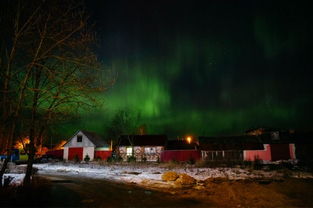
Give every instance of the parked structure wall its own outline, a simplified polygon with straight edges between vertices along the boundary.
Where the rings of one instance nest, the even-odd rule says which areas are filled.
[[[164,147],[162,146],[138,146],[130,147],[132,146],[125,147],[127,146],[122,146],[118,148],[119,150],[119,155],[122,157],[123,161],[127,161],[127,159],[131,156],[137,157],[136,158],[136,160],[139,161],[145,160],[148,161],[156,161],[160,160],[161,154],[161,153],[164,149]],[[132,148],[132,152],[127,152],[127,148],[128,149]]]
[[[200,160],[201,158],[201,151],[197,150],[166,150],[161,153],[161,160],[162,162],[175,161],[179,161],[184,162],[194,160],[192,161]]]
[[[271,153],[271,148],[270,144],[264,144],[264,150],[245,150],[243,151],[244,155],[244,160],[249,161],[255,161],[257,159],[265,161],[270,161],[272,160]]]

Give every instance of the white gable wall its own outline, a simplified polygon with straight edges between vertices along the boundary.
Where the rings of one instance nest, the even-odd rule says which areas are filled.
[[[86,156],[88,153],[88,155],[91,161],[92,160],[94,159],[95,148],[93,147],[84,147],[83,150],[83,161]]]
[[[69,142],[64,145],[64,147],[95,147],[95,145],[80,131],[74,135],[69,141]],[[77,142],[77,135],[82,135],[82,142]]]
[[[69,147],[68,149],[68,147],[64,147],[63,154],[63,158],[64,160],[68,160]]]
[[[89,140],[87,136],[82,133],[84,132],[78,131],[64,146],[63,158],[64,160],[68,160],[69,152],[69,148],[73,148],[73,147],[77,148],[78,147],[83,148],[83,155],[82,159],[84,159],[87,154],[90,158],[90,160],[92,160],[94,159],[95,145]],[[77,142],[77,136],[80,135],[82,136],[82,142]]]

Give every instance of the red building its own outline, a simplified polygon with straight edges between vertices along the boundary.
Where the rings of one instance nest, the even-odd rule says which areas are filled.
[[[93,132],[85,131],[86,130],[81,130],[77,132],[64,144],[63,159],[66,160],[73,160],[76,158],[80,160],[82,160],[88,155],[91,161],[97,158],[105,160],[106,159],[110,156],[112,152],[109,145],[106,143],[102,137]]]
[[[189,142],[185,140],[169,140],[166,145],[165,149],[161,154],[161,162],[176,161],[184,162],[189,161],[193,161],[200,160],[201,158],[201,152],[198,148],[198,144],[194,142],[187,143]]]
[[[257,159],[264,161],[291,160],[295,160],[296,156],[295,139],[291,133],[287,131],[266,130],[262,129],[255,130],[251,130],[244,135],[236,136],[214,137],[199,137],[200,148],[202,154],[202,158],[210,160],[240,160],[253,161]]]

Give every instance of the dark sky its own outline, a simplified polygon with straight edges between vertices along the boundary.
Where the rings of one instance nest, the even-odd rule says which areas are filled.
[[[248,128],[259,127],[312,129],[313,125],[312,43],[313,31],[312,4],[307,1],[293,1],[289,4],[285,1],[228,1],[224,0],[208,1],[180,1],[172,0],[162,1],[106,0],[98,1],[88,0],[87,4],[99,41],[98,55],[106,67],[118,73],[117,83],[104,95],[96,95],[104,102],[104,106],[92,113],[86,114],[81,121],[72,125],[82,128],[103,132],[111,117],[117,110],[127,108],[141,114],[141,123],[146,125],[148,133],[165,133],[171,135],[193,134],[198,135],[214,135],[242,133]]]

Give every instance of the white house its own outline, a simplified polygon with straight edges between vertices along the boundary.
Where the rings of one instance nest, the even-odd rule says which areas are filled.
[[[63,158],[65,160],[73,160],[76,158],[80,159],[78,160],[82,160],[88,155],[90,159],[91,160],[99,156],[96,155],[103,155],[103,152],[108,153],[104,155],[110,155],[110,148],[108,144],[98,135],[95,133],[83,130],[80,130],[73,135],[63,147],[64,147]],[[101,159],[105,159],[103,158],[100,156]]]

